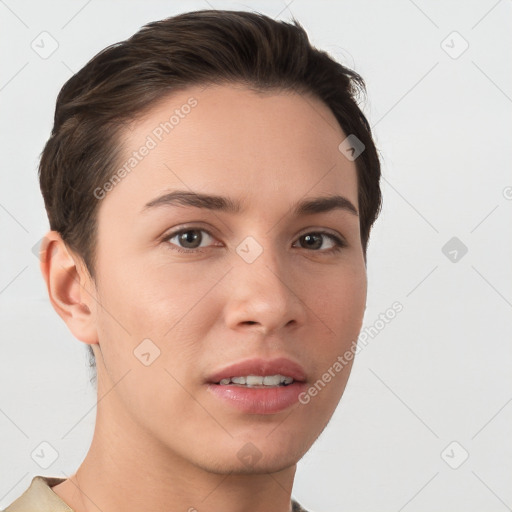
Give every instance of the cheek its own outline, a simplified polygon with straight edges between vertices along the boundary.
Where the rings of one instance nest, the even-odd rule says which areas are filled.
[[[306,303],[310,308],[310,316],[316,327],[310,330],[312,336],[316,338],[315,343],[309,345],[310,359],[314,364],[314,370],[316,377],[320,377],[334,365],[340,356],[344,358],[345,364],[342,372],[335,372],[336,376],[329,387],[330,391],[324,395],[326,400],[328,394],[336,402],[345,387],[354,359],[345,359],[344,354],[348,351],[355,353],[358,338],[362,325],[366,303],[367,285],[366,270],[363,266],[353,267],[349,270],[346,268],[332,273],[322,286],[318,286],[314,295],[309,294]]]
[[[163,370],[167,371],[183,383],[187,378],[187,370],[197,363],[202,347],[198,341],[204,338],[218,317],[218,302],[213,299],[215,286],[222,271],[202,272],[190,265],[169,264],[165,265],[148,265],[134,264],[127,268],[126,261],[123,270],[115,269],[109,274],[108,289],[104,290],[103,302],[106,306],[101,313],[101,325],[100,342],[106,340],[105,359],[118,377],[129,369],[137,372],[141,370],[151,374],[156,370],[162,371],[167,381],[167,393],[176,384]],[[135,354],[140,352],[147,352],[158,355],[151,366],[143,369]]]
[[[325,322],[326,326],[331,329],[338,338],[346,338],[346,335],[352,334],[360,329],[366,305],[367,281],[365,269],[360,267],[348,267],[331,273],[320,280],[321,285],[313,287],[311,282],[308,283],[309,289],[316,289],[314,295],[309,293],[308,300],[314,313]]]
[[[316,326],[310,330],[311,336],[315,337],[315,343],[307,345],[308,356],[314,376],[299,407],[305,407],[310,423],[320,423],[323,428],[338,405],[346,387],[354,361],[354,356],[365,310],[367,286],[366,271],[364,266],[331,273],[331,277],[323,286],[319,287],[314,295],[309,294],[307,304],[311,308],[310,317]]]
[[[127,330],[145,336],[152,334],[158,338],[166,337],[174,325],[178,326],[186,317],[192,313],[198,303],[218,281],[218,276],[225,272],[221,267],[203,271],[197,262],[189,264],[164,260],[159,253],[159,259],[146,261],[139,257],[124,257],[120,265],[111,261],[105,277],[105,287],[103,291],[108,308],[119,322],[126,326]]]

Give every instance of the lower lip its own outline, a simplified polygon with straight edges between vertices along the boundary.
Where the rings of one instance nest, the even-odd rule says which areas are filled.
[[[217,397],[236,408],[244,412],[254,414],[273,414],[283,411],[297,402],[300,394],[307,388],[306,383],[302,382],[294,382],[290,385],[267,388],[255,388],[232,385],[222,385],[209,383],[207,389]]]

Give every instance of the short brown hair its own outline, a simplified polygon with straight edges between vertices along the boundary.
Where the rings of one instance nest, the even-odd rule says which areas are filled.
[[[99,201],[93,192],[115,173],[121,150],[122,127],[147,110],[164,95],[195,85],[238,83],[263,91],[281,90],[313,95],[330,108],[346,135],[355,135],[364,145],[364,150],[355,161],[358,177],[358,196],[361,240],[365,259],[370,230],[381,209],[380,164],[369,123],[357,104],[360,94],[367,91],[360,75],[332,59],[328,54],[313,47],[301,25],[293,17],[293,24],[275,20],[256,12],[217,10],[200,10],[185,13],[146,25],[128,39],[105,48],[64,84],[57,98],[53,129],[41,155],[39,170],[40,185],[51,229],[59,232],[64,241],[83,261],[91,277],[95,279],[95,249]]]

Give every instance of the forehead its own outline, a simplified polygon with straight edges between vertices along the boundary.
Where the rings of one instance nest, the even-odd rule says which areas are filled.
[[[101,208],[118,207],[125,202],[141,207],[158,194],[175,189],[190,189],[198,192],[227,195],[265,207],[265,200],[284,203],[309,195],[343,193],[357,206],[357,179],[355,163],[347,159],[338,148],[346,136],[330,109],[320,100],[311,96],[292,92],[256,92],[242,85],[231,85],[197,86],[175,92],[163,98],[122,132],[122,155],[117,169],[124,169],[122,177],[109,192]]]

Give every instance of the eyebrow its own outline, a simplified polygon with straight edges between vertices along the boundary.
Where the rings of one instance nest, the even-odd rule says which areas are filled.
[[[230,213],[240,213],[243,209],[241,202],[230,198],[217,195],[209,195],[195,192],[180,190],[177,190],[164,194],[148,202],[142,209],[142,213],[161,207],[178,206],[186,206],[216,211],[220,211]],[[310,198],[300,201],[294,206],[293,213],[296,216],[310,215],[337,210],[344,210],[358,217],[358,211],[351,201],[340,195],[329,195]]]

